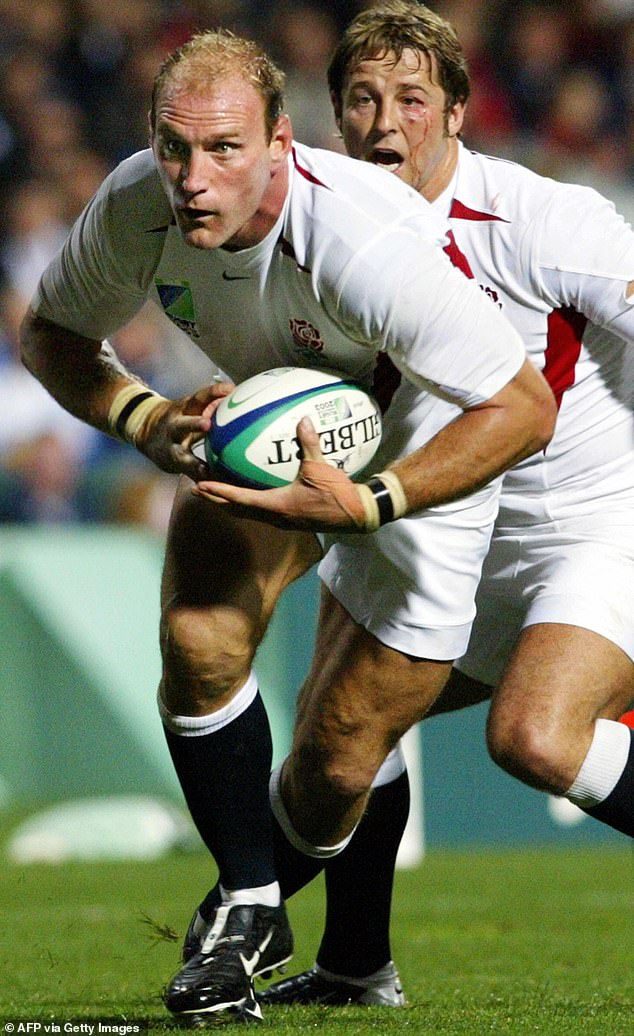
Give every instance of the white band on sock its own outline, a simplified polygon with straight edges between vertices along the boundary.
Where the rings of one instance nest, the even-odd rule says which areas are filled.
[[[400,740],[396,747],[387,756],[378,771],[372,783],[372,788],[378,788],[393,782],[405,772],[406,768],[406,761]]]
[[[605,719],[598,719],[595,724],[595,731],[590,748],[573,784],[566,793],[565,797],[581,808],[588,808],[603,802],[614,789],[622,774],[628,759],[631,743],[631,733],[629,727],[619,722]]]
[[[269,784],[270,801],[273,814],[290,844],[300,852],[308,856],[320,859],[325,859],[337,855],[346,847],[354,834],[354,830],[344,839],[339,843],[333,846],[325,847],[316,846],[304,839],[294,828],[288,815],[281,796],[280,782],[283,763],[272,771]]]
[[[227,705],[209,714],[201,716],[182,716],[171,713],[163,702],[160,689],[157,696],[158,707],[161,719],[165,727],[172,733],[186,737],[204,736],[220,729],[228,725],[236,719],[248,708],[255,698],[258,692],[258,685],[255,673],[251,672],[246,682]]]

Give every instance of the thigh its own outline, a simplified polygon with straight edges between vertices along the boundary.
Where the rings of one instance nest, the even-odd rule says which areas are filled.
[[[423,717],[430,704],[442,690],[451,670],[451,662],[412,657],[383,644],[350,617],[343,607],[328,591],[324,591],[313,665],[300,695],[292,749],[284,774],[285,798],[290,815],[304,835],[322,844],[332,844],[343,837],[360,816],[372,781],[384,758],[408,729]]]
[[[526,713],[551,717],[550,721],[565,725],[572,731],[592,723],[599,717],[618,719],[634,698],[634,663],[622,649],[606,638],[589,630],[569,624],[541,623],[526,628],[521,634],[506,671],[494,696],[494,709],[511,709],[519,715]]]
[[[200,670],[216,667],[216,680],[224,680],[226,686],[217,689],[220,697],[229,696],[247,678],[256,648],[263,636],[279,596],[286,587],[319,560],[321,548],[314,534],[278,529],[244,519],[230,518],[223,507],[192,496],[188,479],[183,481],[177,492],[168,532],[161,595],[163,653],[174,673],[184,656],[184,685],[188,670],[195,665]],[[171,701],[171,707],[182,707],[183,703]],[[177,693],[188,694],[182,686]]]
[[[377,746],[378,766],[408,728],[420,720],[445,684],[451,671],[451,662],[414,657],[383,643],[350,616],[345,608],[326,588],[322,587],[319,620],[312,666],[298,698],[296,728],[307,727],[314,730],[326,722],[341,729],[342,736],[346,736],[349,728],[353,730],[356,744]]]

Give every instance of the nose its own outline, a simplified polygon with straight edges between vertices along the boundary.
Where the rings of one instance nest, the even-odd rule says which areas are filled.
[[[374,131],[377,136],[385,136],[396,128],[396,106],[390,99],[382,99],[376,106],[376,110],[374,124]]]
[[[182,167],[181,174],[181,184],[183,191],[190,195],[201,193],[208,188],[210,179],[209,171],[210,165],[208,158],[203,151],[192,150],[188,156]]]

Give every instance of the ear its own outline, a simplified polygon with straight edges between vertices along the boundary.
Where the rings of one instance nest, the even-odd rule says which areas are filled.
[[[273,164],[280,164],[284,163],[292,147],[293,131],[289,116],[281,113],[273,129],[271,139],[269,145],[269,150]]]
[[[451,107],[447,119],[447,130],[448,136],[453,137],[457,136],[460,132],[462,128],[466,109],[466,105],[462,102],[458,102]]]
[[[153,148],[154,138],[154,131],[152,125],[151,115],[151,111],[148,111],[147,119],[148,123],[148,144],[150,148]]]

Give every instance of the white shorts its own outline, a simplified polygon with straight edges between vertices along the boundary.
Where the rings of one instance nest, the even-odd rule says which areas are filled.
[[[354,619],[385,644],[413,657],[452,661],[461,656],[466,648],[475,612],[475,595],[497,511],[499,485],[498,481],[466,499],[390,523],[371,535],[351,535],[334,542],[318,568],[321,579]]]
[[[560,623],[578,626],[604,636],[634,660],[634,507],[617,512],[603,512],[522,528],[496,528],[489,553],[483,567],[482,580],[476,596],[477,614],[468,650],[457,666],[464,673],[492,686],[497,686],[522,628],[538,623]]]

